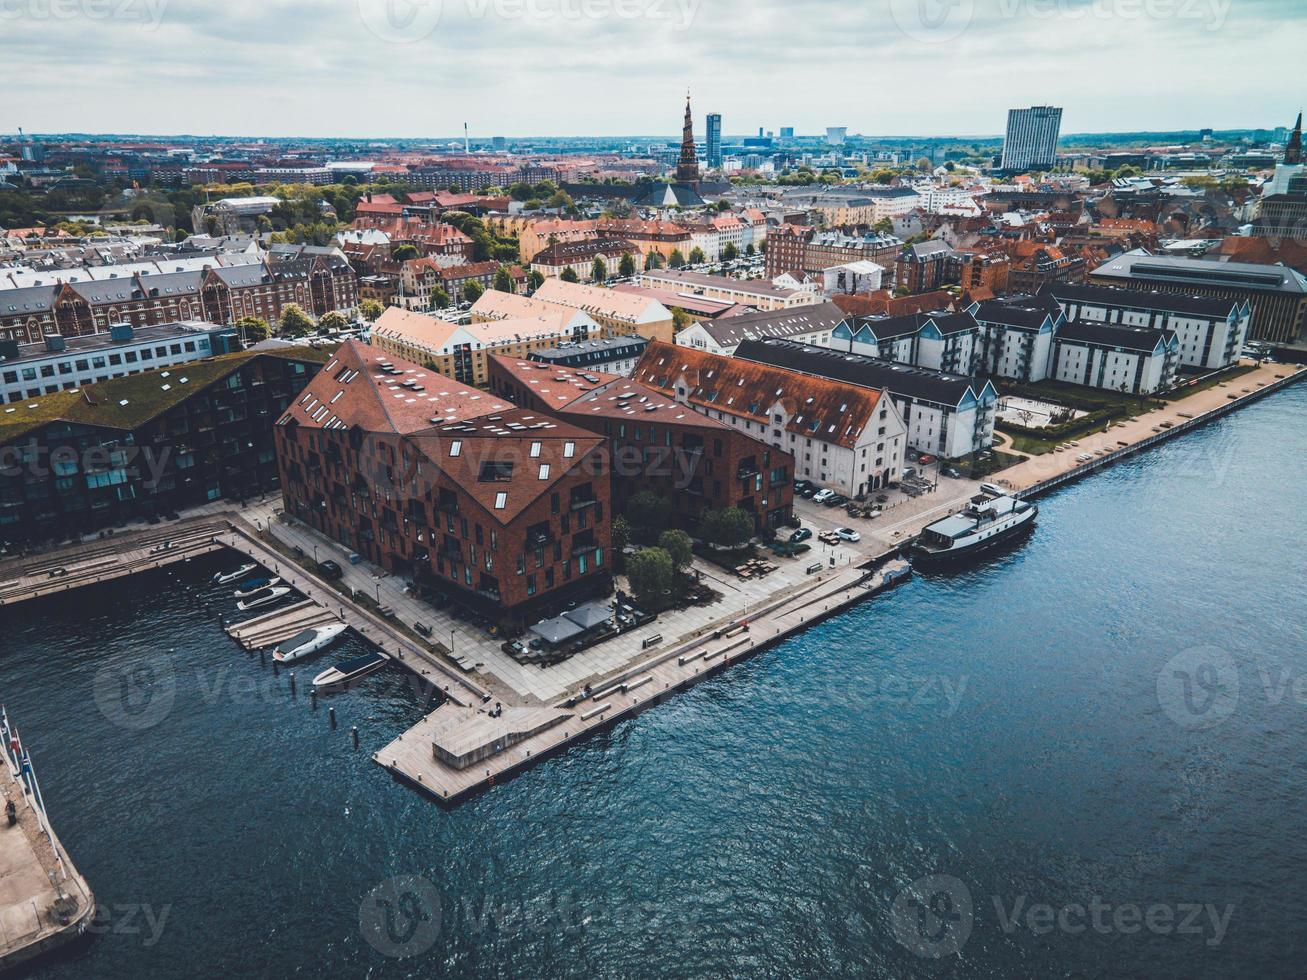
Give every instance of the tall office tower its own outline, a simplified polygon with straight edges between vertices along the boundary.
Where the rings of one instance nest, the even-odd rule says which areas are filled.
[[[847,127],[827,127],[827,144],[834,146],[842,145],[845,141],[847,134]]]
[[[794,136],[794,127],[780,127],[780,135],[782,139],[792,139]]]
[[[1062,108],[1049,106],[1037,106],[1027,109],[1009,109],[1006,132],[1001,159],[1001,169],[1015,171],[1050,169],[1055,164]]]
[[[722,163],[721,146],[721,113],[709,113],[706,118],[706,159],[708,167],[714,169],[720,168]]]

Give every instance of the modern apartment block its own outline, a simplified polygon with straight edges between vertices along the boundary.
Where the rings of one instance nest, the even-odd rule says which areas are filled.
[[[956,312],[937,311],[896,316],[855,317],[833,330],[830,344],[832,348],[939,371],[958,374],[973,374],[979,327],[974,317],[967,311]]]
[[[693,532],[705,511],[737,507],[752,515],[756,533],[770,532],[790,522],[792,516],[794,461],[790,453],[685,407],[661,392],[633,380],[587,370],[574,370],[497,356],[491,361],[491,390],[523,408],[535,410],[604,436],[610,453],[613,513],[624,513],[634,495],[652,489],[671,504],[674,526]]]
[[[1068,321],[1059,330],[1054,347],[1050,376],[1060,381],[1134,394],[1149,394],[1172,387],[1175,382],[1180,359],[1178,339],[1173,331],[1159,328],[1131,327],[1088,321]]]
[[[412,578],[421,591],[455,602],[498,621],[526,622],[610,589],[610,494],[601,436],[527,410],[351,340],[341,347],[309,386],[275,424],[276,448],[287,512],[386,570]]]
[[[60,540],[137,520],[144,520],[223,499],[244,500],[276,487],[278,478],[273,441],[273,423],[319,370],[328,355],[308,348],[288,347],[261,351],[244,351],[176,365],[40,396],[0,409],[0,538],[29,541]]]
[[[1088,280],[1092,283],[1136,290],[1182,291],[1188,294],[1248,302],[1252,313],[1248,338],[1278,343],[1293,343],[1307,335],[1307,277],[1287,266],[1155,256],[1140,249],[1116,257],[1093,270]]]
[[[1056,160],[1056,151],[1063,109],[1050,106],[1036,106],[1026,109],[1012,109],[1008,111],[1007,126],[1001,157],[1001,169],[1008,171],[1019,171],[1051,169]]]
[[[1048,376],[1057,332],[1065,321],[1065,313],[1047,294],[1039,296],[1017,295],[973,304],[968,310],[974,317],[980,328],[974,369],[980,375],[1013,379],[1022,383],[1040,382]]]

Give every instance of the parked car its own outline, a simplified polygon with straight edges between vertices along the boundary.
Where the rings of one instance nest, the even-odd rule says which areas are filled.
[[[944,468],[940,471],[949,478],[958,479],[963,477],[962,472],[955,467],[949,466]]]
[[[809,539],[813,536],[811,529],[806,527],[801,527],[792,533],[789,539],[790,543],[798,543]]]
[[[835,533],[838,538],[847,542],[858,542],[860,539],[860,533],[852,528],[842,527],[836,529]]]
[[[820,488],[815,485],[810,485],[802,491],[801,496],[807,499],[811,499],[815,498],[815,495],[820,492]]]
[[[811,499],[816,503],[825,503],[835,496],[836,492],[828,488],[825,488],[818,491]]]
[[[841,494],[836,493],[829,497],[822,504],[827,507],[835,507],[842,506],[848,502],[848,498]]]
[[[982,483],[979,487],[980,491],[996,496],[1004,496],[1005,492],[1003,489],[992,483]]]
[[[922,454],[918,457],[917,462],[922,465],[930,465],[935,461],[935,457],[929,454]]]
[[[343,570],[341,566],[333,560],[325,560],[318,563],[317,567],[320,574],[329,579],[338,580],[343,576]]]
[[[797,494],[801,494],[810,489],[811,487],[815,492],[816,486],[809,481],[804,479],[796,479],[794,482],[794,492]]]

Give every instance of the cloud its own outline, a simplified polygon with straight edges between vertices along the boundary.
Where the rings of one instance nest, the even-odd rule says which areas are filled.
[[[998,134],[1008,106],[1047,102],[1065,106],[1065,132],[1272,125],[1289,121],[1302,98],[1296,68],[1307,5],[1248,0],[715,0],[41,0],[0,0],[0,25],[9,58],[10,93],[0,130],[268,135],[445,136],[460,132],[465,119],[479,135],[672,134],[679,128],[681,92],[692,87],[698,112],[721,111],[728,135],[793,124],[801,134],[837,124],[868,134]]]

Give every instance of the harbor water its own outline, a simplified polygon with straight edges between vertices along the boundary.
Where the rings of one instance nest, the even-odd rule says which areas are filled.
[[[0,611],[0,696],[31,750],[55,827],[101,904],[91,940],[29,970],[39,978],[154,978],[190,976],[364,977],[1297,976],[1302,970],[1307,883],[1307,660],[1303,586],[1307,579],[1307,385],[1298,385],[1041,500],[1040,526],[1027,542],[977,569],[916,579],[781,644],[447,812],[393,781],[368,756],[422,716],[427,699],[394,667],[366,679],[358,690],[310,704],[308,679],[334,661],[367,650],[356,636],[290,673],[239,649],[218,623],[235,610],[231,590],[210,580],[237,560],[221,556]]]

